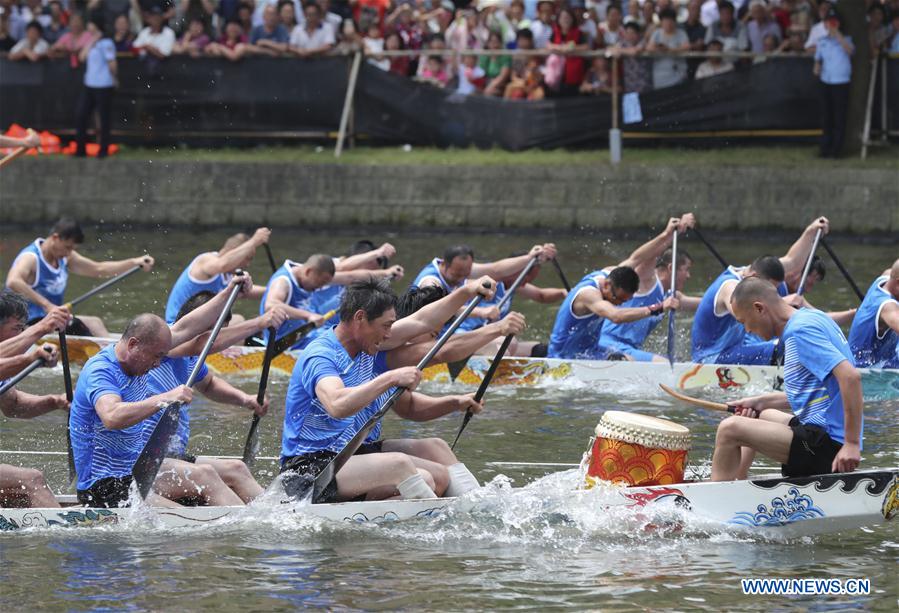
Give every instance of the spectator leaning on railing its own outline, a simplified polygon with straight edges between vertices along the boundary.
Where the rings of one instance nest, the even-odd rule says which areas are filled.
[[[291,34],[289,41],[289,51],[300,57],[309,57],[324,54],[334,46],[336,42],[333,30],[322,22],[322,10],[317,4],[309,3],[304,8],[305,23],[297,26]]]
[[[734,67],[733,63],[721,57],[709,57],[698,66],[695,76],[697,80],[706,78],[733,71]],[[723,44],[719,39],[714,39],[708,42],[708,51],[719,53],[723,51]]]
[[[690,45],[689,40],[685,32],[678,27],[676,21],[676,13],[671,9],[666,9],[660,16],[660,27],[653,31],[649,39],[647,50],[652,53],[662,53],[674,56],[679,53],[689,51]],[[653,63],[653,88],[658,89],[676,85],[687,79],[687,62],[683,59],[660,57],[655,57]]]
[[[164,12],[162,7],[155,5],[146,13],[146,26],[139,33],[133,44],[134,49],[138,51],[141,56],[157,61],[166,59],[171,55],[175,42],[175,35],[172,29],[164,24]]]
[[[254,27],[250,35],[250,44],[246,51],[254,54],[261,55],[277,56],[287,52],[290,40],[290,34],[280,22],[277,7],[273,4],[268,4],[264,9],[262,15],[262,23]]]
[[[778,46],[782,39],[782,35],[779,24],[773,19],[769,13],[768,8],[764,0],[751,0],[749,7],[750,18],[747,23],[746,27],[747,35],[750,45],[750,50],[755,53],[761,53],[765,51],[765,46],[764,39],[769,36],[775,37],[774,49]]]
[[[815,53],[814,74],[819,77],[822,83],[823,105],[823,133],[820,151],[821,157],[839,157],[842,151],[847,115],[850,82],[852,73],[851,58],[855,49],[850,37],[846,36],[840,31],[841,20],[837,12],[831,9],[826,18],[827,35],[818,41]]]
[[[8,58],[13,61],[24,60],[35,62],[39,61],[47,57],[49,46],[47,42],[41,38],[43,30],[41,24],[37,21],[32,21],[26,25],[24,38],[17,43],[11,50]]]

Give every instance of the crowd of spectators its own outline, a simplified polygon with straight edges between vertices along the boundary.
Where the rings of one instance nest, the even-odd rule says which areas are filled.
[[[85,52],[105,32],[119,53],[134,53],[157,63],[172,55],[221,57],[234,62],[249,56],[290,56],[303,58],[362,49],[372,64],[384,70],[468,94],[535,100],[548,97],[609,93],[613,84],[609,57],[578,57],[576,51],[604,50],[621,58],[621,85],[624,92],[642,92],[729,72],[740,64],[767,60],[761,55],[752,60],[728,57],[727,52],[748,51],[757,54],[813,54],[819,41],[828,34],[823,19],[833,7],[827,0],[475,0],[312,0],[0,0],[0,51],[9,51],[9,59],[36,62],[44,58],[65,58],[75,67],[84,62]],[[872,52],[899,51],[899,0],[865,0]],[[544,55],[458,54],[463,51],[544,50]],[[724,54],[703,60],[681,56],[685,51],[716,51]],[[413,56],[384,55],[397,50],[440,52]]]

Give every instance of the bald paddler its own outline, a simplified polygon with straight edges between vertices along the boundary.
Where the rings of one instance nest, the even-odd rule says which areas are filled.
[[[784,392],[775,392],[734,402],[737,414],[722,421],[718,428],[712,464],[712,480],[721,481],[746,478],[755,451],[781,464],[784,477],[797,477],[855,470],[859,464],[863,432],[863,407],[861,377],[854,365],[849,345],[838,326],[823,311],[807,308],[795,309],[780,297],[774,285],[760,278],[749,277],[739,282],[730,298],[734,315],[747,332],[766,340],[780,338],[784,345]]]
[[[85,236],[78,222],[64,216],[53,225],[46,238],[37,238],[33,243],[22,249],[13,262],[7,277],[6,286],[24,297],[28,302],[28,319],[30,323],[38,321],[49,311],[56,307],[64,305],[64,298],[69,272],[76,275],[94,278],[112,277],[139,265],[146,271],[152,270],[155,261],[148,254],[120,260],[99,262],[82,255],[75,248],[84,243]],[[71,334],[99,336],[107,336],[108,332],[101,318],[94,316],[80,315],[70,322],[67,332]]]
[[[749,266],[739,268],[731,266],[724,270],[706,290],[697,309],[692,328],[692,358],[694,362],[726,364],[757,364],[766,365],[772,362],[778,342],[776,338],[765,341],[747,333],[735,318],[731,308],[731,295],[738,283],[747,277],[758,277],[772,284],[780,295],[801,304],[802,298],[789,295],[784,279],[804,267],[819,229],[825,234],[830,230],[827,218],[821,217],[811,223],[783,257],[765,256],[758,258]]]
[[[170,324],[174,323],[181,308],[190,298],[202,291],[217,293],[227,286],[232,275],[239,269],[247,269],[251,263],[258,248],[269,241],[271,230],[260,226],[251,237],[243,233],[237,233],[228,238],[218,251],[202,253],[196,256],[180,274],[169,293],[166,306],[165,321]],[[249,297],[259,299],[262,295],[265,289],[257,286],[249,293]],[[235,322],[242,320],[242,316],[235,315]]]
[[[676,296],[681,310],[695,311],[700,301],[699,297],[686,296],[681,292],[690,275],[693,259],[683,248],[678,249],[676,265],[672,262],[673,254],[671,248],[672,238],[675,231],[682,232],[695,226],[695,216],[690,212],[679,218],[671,218],[663,232],[634,251],[629,258],[640,280],[638,289],[631,299],[622,304],[621,308],[639,308],[662,304],[671,291],[672,276],[675,266]],[[667,362],[667,358],[642,349],[646,340],[663,318],[662,313],[630,322],[618,323],[609,320],[603,323],[599,340],[600,355],[605,354],[606,359],[618,353],[629,360],[647,362]]]
[[[615,267],[611,266],[590,272],[571,290],[557,313],[550,339],[548,357],[568,359],[606,359],[619,350],[606,348],[600,345],[602,330],[607,323],[624,324],[660,316],[669,309],[678,307],[679,301],[675,296],[662,297],[657,301],[630,307],[623,306],[634,297],[641,285],[641,278],[636,269],[651,268],[658,251],[670,241],[674,230],[685,231],[692,220],[691,216],[682,218],[670,218],[664,232],[639,248],[627,259]]]
[[[132,480],[132,470],[166,405],[172,402],[191,403],[193,391],[183,384],[168,392],[154,395],[149,392],[149,371],[169,363],[171,349],[210,329],[226,304],[230,285],[240,284],[246,294],[253,286],[248,274],[230,279],[228,286],[214,298],[170,326],[156,315],[145,313],[131,320],[117,343],[104,348],[85,363],[77,382],[69,422],[77,476],[77,493],[79,502],[88,506],[117,507],[127,503]],[[197,499],[209,505],[242,505],[242,501],[218,476],[214,469],[177,460],[167,460],[154,483],[148,502],[160,506],[173,506],[172,500]]]
[[[305,323],[311,322],[319,326],[323,324],[323,317],[326,300],[318,300],[316,294],[328,285],[343,285],[372,277],[384,278],[402,275],[402,268],[397,266],[386,269],[365,269],[337,272],[334,260],[331,256],[324,254],[313,254],[303,264],[288,259],[270,278],[260,303],[260,315],[276,307],[285,309],[290,319],[277,328],[276,338],[280,339]],[[301,339],[293,348],[298,350],[310,342],[315,335]],[[267,341],[268,331],[263,335]]]
[[[873,368],[899,368],[899,258],[890,269],[884,271],[870,286],[851,326],[849,337],[849,343],[858,366]]]
[[[422,374],[416,367],[406,366],[398,368],[393,363],[392,350],[441,326],[462,303],[482,291],[492,297],[493,290],[483,288],[483,279],[465,284],[465,291],[436,308],[433,304],[404,319],[396,320],[395,306],[396,298],[385,280],[354,283],[346,289],[340,307],[340,323],[309,344],[300,355],[291,377],[287,395],[281,458],[282,472],[293,471],[314,475],[324,468],[378,409],[396,386],[414,390]],[[382,499],[399,495],[405,498],[429,498],[438,495],[460,495],[478,486],[477,480],[458,460],[442,439],[379,439],[381,428],[378,424],[357,453],[349,459],[323,493],[326,501],[350,500],[363,496],[369,499]],[[468,409],[478,413],[482,407],[470,394],[435,398],[411,391],[402,395],[394,407],[398,416],[417,421],[426,421]]]
[[[547,243],[542,245],[534,245],[527,254],[502,259],[494,262],[484,263],[474,262],[474,250],[468,245],[457,245],[446,248],[443,258],[435,258],[422,269],[411,284],[412,289],[430,286],[439,286],[449,293],[465,284],[469,278],[487,275],[495,279],[502,279],[517,276],[535,256],[541,264],[556,257],[555,244]],[[496,304],[476,307],[470,316],[482,325],[488,321],[494,321],[502,316]]]
[[[28,304],[23,297],[8,289],[2,289],[0,293],[0,387],[37,359],[44,359],[44,367],[54,367],[57,361],[56,346],[32,347],[43,335],[65,327],[68,320],[67,312],[62,309],[54,309],[38,323],[26,328]],[[61,506],[47,485],[43,473],[39,470],[0,463],[0,507],[49,508]],[[64,394],[56,394],[39,396],[22,392],[14,387],[0,396],[0,410],[6,418],[29,419],[57,410],[68,410],[68,403]]]

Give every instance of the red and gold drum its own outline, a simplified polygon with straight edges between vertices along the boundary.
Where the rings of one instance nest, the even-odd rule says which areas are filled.
[[[683,482],[685,466],[690,445],[690,432],[688,428],[664,419],[639,414],[608,410],[601,418],[595,430],[595,438],[589,453],[587,476],[588,487],[601,480],[634,486],[669,485]]]

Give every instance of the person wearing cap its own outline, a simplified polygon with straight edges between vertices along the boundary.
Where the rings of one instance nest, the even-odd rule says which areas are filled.
[[[174,31],[164,24],[164,16],[162,7],[155,5],[146,13],[146,20],[147,26],[141,30],[133,44],[134,49],[139,50],[141,56],[149,55],[158,59],[165,59],[171,55],[176,41]]]
[[[852,71],[851,58],[855,49],[850,37],[843,35],[840,31],[841,20],[837,12],[831,9],[825,20],[827,35],[818,41],[815,53],[814,74],[821,79],[823,102],[822,127],[823,131],[820,152],[821,157],[838,157],[842,152],[847,115],[850,83]]]

